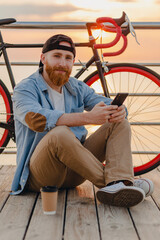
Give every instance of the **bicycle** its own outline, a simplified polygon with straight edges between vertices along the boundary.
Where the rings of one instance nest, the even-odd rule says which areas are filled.
[[[126,14],[123,12],[122,18],[114,19],[106,17],[104,18],[98,18],[95,23],[86,23],[86,27],[89,35],[89,42],[85,43],[75,43],[75,47],[88,47],[92,49],[93,55],[87,63],[81,67],[81,68],[75,76],[77,79],[94,63],[95,63],[97,70],[84,79],[85,83],[96,90],[100,94],[109,97],[115,96],[117,92],[128,92],[129,95],[125,103],[128,110],[128,119],[130,123],[132,131],[132,152],[134,168],[134,174],[137,175],[143,174],[150,171],[160,165],[160,121],[159,123],[160,115],[159,107],[160,105],[160,75],[152,70],[140,65],[129,63],[119,63],[111,64],[104,61],[104,57],[120,55],[127,48],[127,36],[130,32],[136,38],[135,32]],[[0,153],[5,149],[11,137],[15,141],[14,123],[11,96],[5,84],[0,79],[0,118]],[[7,54],[6,48],[41,47],[44,45],[40,44],[12,44],[4,43],[1,32],[0,33],[0,53],[3,54],[12,87],[14,89],[15,82]],[[102,36],[101,39],[101,43],[97,44],[97,40],[93,36],[93,29],[98,29],[115,34],[115,38],[110,43],[102,43]],[[103,53],[101,60],[98,48],[99,49],[109,48],[116,45],[122,38],[123,42],[123,45],[120,50],[115,52]],[[15,19],[6,19],[0,21],[0,24],[7,24],[15,22]],[[123,27],[124,22],[127,26]]]

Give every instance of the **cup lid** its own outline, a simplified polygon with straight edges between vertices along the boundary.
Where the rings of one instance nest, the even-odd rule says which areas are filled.
[[[58,190],[57,186],[43,186],[41,189],[41,191],[46,192],[54,192],[58,191]]]

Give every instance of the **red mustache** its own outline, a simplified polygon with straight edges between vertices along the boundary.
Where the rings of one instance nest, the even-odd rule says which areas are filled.
[[[68,68],[62,67],[54,67],[53,66],[52,71],[56,71],[56,70],[60,71],[69,72]]]

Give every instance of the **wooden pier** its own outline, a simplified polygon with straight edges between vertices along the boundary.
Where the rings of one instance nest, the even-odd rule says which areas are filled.
[[[158,168],[149,173],[141,177],[149,177],[155,183],[155,189],[152,197],[145,198],[145,201],[129,209],[110,206],[99,203],[95,196],[96,188],[91,183],[87,181],[75,189],[59,191],[58,198],[57,215],[47,216],[43,214],[40,194],[32,193],[27,193],[17,196],[11,196],[9,192],[15,169],[15,166],[0,166],[0,240],[33,240],[63,240],[117,240],[160,240],[160,168]]]

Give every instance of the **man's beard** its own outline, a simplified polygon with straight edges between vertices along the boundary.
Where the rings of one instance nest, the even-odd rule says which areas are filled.
[[[57,67],[53,66],[55,67],[50,66],[47,62],[46,64],[46,68],[45,69],[51,82],[56,86],[61,86],[65,84],[67,82],[68,82],[70,74],[71,74],[71,70],[67,68],[63,67]],[[60,73],[55,71],[57,70],[59,71],[63,71],[66,73]]]

